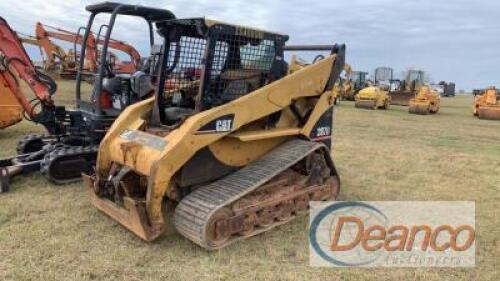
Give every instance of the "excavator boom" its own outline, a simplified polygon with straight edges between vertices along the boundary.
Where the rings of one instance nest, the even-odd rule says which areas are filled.
[[[0,73],[3,86],[1,96],[5,95],[13,97],[26,114],[32,121],[42,123],[50,131],[54,129],[46,123],[46,109],[54,107],[53,101],[51,97],[57,89],[55,82],[48,76],[38,71],[33,64],[18,37],[16,33],[8,24],[6,20],[0,17],[0,35],[1,71]],[[40,102],[42,109],[40,113],[35,113],[36,103],[34,104],[23,94],[19,84],[18,77],[25,81]],[[8,100],[2,99],[3,103]]]
[[[83,37],[79,34],[62,29],[45,25],[39,22],[36,25],[35,33],[37,39],[47,55],[48,62],[49,68],[54,68],[56,63],[56,58],[52,51],[53,42],[49,39],[52,38],[71,43],[77,45],[83,45]],[[86,61],[85,70],[95,72],[97,68],[97,55],[94,50],[95,50],[95,38],[93,35],[88,37],[87,42],[88,50],[85,56]],[[52,29],[49,32],[48,28]],[[76,56],[76,50],[74,50],[75,54]],[[76,69],[73,70],[76,72]]]
[[[41,41],[37,40],[37,38],[33,36],[26,35],[18,33],[19,40],[23,43],[39,47],[44,61],[44,70],[49,71],[51,67],[48,60],[49,56],[53,58],[57,58],[62,65],[63,69],[67,67],[67,61],[68,57],[64,49],[58,45],[51,41],[49,41],[49,46],[48,50],[42,45]]]

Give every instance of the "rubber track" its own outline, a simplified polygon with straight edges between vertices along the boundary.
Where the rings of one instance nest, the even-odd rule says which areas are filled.
[[[199,188],[181,200],[174,213],[174,225],[178,232],[202,247],[209,249],[215,249],[223,247],[243,237],[234,235],[224,244],[218,247],[214,247],[208,244],[205,238],[210,218],[215,212],[224,207],[255,190],[279,174],[297,163],[313,152],[325,146],[320,143],[295,139],[287,142],[274,149],[269,153],[234,173],[228,176],[203,187]],[[268,230],[276,226],[288,222],[277,222],[268,228],[256,230],[252,236]]]
[[[29,134],[24,136],[19,140],[18,141],[16,147],[16,151],[18,155],[27,153],[26,152],[26,147],[30,142],[38,140],[42,140],[47,136],[43,134]]]
[[[48,179],[52,182],[56,184],[65,184],[81,180],[81,177],[71,179],[67,179],[61,180],[54,177],[51,169],[56,162],[60,159],[64,158],[66,159],[71,156],[79,157],[83,155],[86,156],[90,156],[96,158],[98,151],[99,147],[98,145],[84,146],[66,146],[59,147],[46,155],[40,165],[41,167],[40,172]]]

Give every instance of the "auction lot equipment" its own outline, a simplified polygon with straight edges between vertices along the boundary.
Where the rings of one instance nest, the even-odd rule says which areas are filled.
[[[439,84],[440,85],[443,87],[443,91],[442,96],[445,97],[454,97],[456,94],[456,87],[454,82],[452,82],[440,81]]]
[[[496,120],[500,120],[500,96],[497,89],[495,87],[491,87],[488,89],[484,90],[482,94],[477,95],[474,97],[473,112],[476,117],[477,115],[479,119]]]
[[[26,35],[18,33],[19,40],[24,44],[35,46],[39,48],[42,59],[43,65],[41,65],[45,73],[53,74],[54,70],[64,68],[68,68],[68,66],[75,63],[72,56],[68,56],[63,48],[56,44],[50,41],[47,49],[43,47],[42,43],[34,36]]]
[[[55,133],[59,130],[53,121],[54,115],[57,108],[53,105],[52,95],[57,91],[57,86],[52,78],[37,70],[33,64],[17,35],[9,25],[6,20],[0,17],[0,125],[0,129],[11,126],[21,121],[24,113],[25,117],[33,122],[42,124],[50,133]],[[19,79],[24,80],[34,94],[35,98],[31,100],[22,91]]]
[[[259,234],[307,212],[309,200],[335,200],[340,186],[338,174],[331,157],[334,105],[332,90],[344,66],[345,46],[334,46],[329,56],[287,75],[287,67],[283,60],[284,46],[289,36],[200,18],[163,21],[157,25],[164,40],[159,81],[154,98],[129,106],[117,119],[101,142],[95,174],[84,176],[92,202],[96,207],[145,240],[152,241],[166,229],[161,207],[166,196],[175,207],[173,222],[178,232],[204,248],[215,249],[223,247],[235,241]],[[170,87],[162,87],[165,81]]]
[[[406,73],[406,77],[403,81],[393,80],[399,82],[399,85],[396,90],[390,90],[389,95],[391,98],[391,105],[397,105],[408,106],[410,101],[418,92],[420,88],[424,83],[424,78],[425,74],[424,71],[418,70],[410,70]]]
[[[419,88],[418,94],[410,100],[409,107],[409,113],[416,114],[425,115],[430,114],[434,114],[438,112],[440,108],[440,99],[441,101],[440,95],[436,92],[435,92],[430,86],[426,85]]]
[[[18,155],[10,158],[0,160],[0,167],[1,191],[7,191],[10,178],[19,174],[35,171],[40,171],[51,181],[57,184],[62,184],[81,179],[81,172],[90,173],[94,166],[97,155],[98,144],[117,116],[129,105],[147,98],[153,94],[153,83],[157,83],[157,77],[151,74],[155,74],[161,51],[155,48],[153,24],[158,21],[174,19],[175,17],[170,11],[133,5],[107,2],[88,6],[87,10],[91,13],[82,42],[87,42],[93,25],[95,16],[102,13],[110,15],[100,54],[97,73],[84,73],[84,62],[89,46],[85,43],[82,46],[76,84],[76,110],[67,110],[63,107],[57,107],[47,112],[52,113],[54,130],[48,130],[49,134],[43,135],[29,135],[19,141],[17,148]],[[152,48],[151,56],[140,71],[133,74],[115,74],[107,59],[111,35],[117,16],[132,16],[143,18],[149,27],[148,39]],[[84,74],[92,75],[94,83],[93,88],[83,81]]]
[[[355,97],[355,108],[372,109],[389,109],[390,99],[388,91],[383,90],[379,87],[375,86],[372,86],[365,88],[358,93]]]
[[[388,109],[390,104],[390,99],[389,92],[391,88],[393,79],[393,69],[388,67],[379,67],[375,69],[374,79],[375,85],[362,89],[355,97],[355,107],[359,108],[370,109]]]
[[[365,88],[369,85],[368,82],[366,78],[368,74],[368,72],[356,71],[351,71],[351,68],[346,68],[347,75],[347,79],[346,83],[350,86],[347,86],[346,84],[345,91],[343,91],[342,99],[345,100],[353,101],[355,100],[355,96],[359,93],[359,91]]]
[[[94,73],[97,69],[97,64],[96,43],[93,35],[87,36],[85,42],[81,33],[79,32],[85,28],[80,28],[77,33],[76,33],[59,28],[53,27],[37,22],[35,29],[36,39],[46,55],[45,68],[49,71],[55,71],[62,79],[75,80],[79,66],[78,64],[80,60],[79,57],[80,55],[77,51],[77,45],[86,45],[88,49],[85,56],[83,68],[86,72],[90,72]],[[54,54],[52,38],[73,44],[73,48],[64,56]]]

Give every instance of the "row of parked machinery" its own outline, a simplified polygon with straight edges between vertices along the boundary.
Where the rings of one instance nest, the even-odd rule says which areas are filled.
[[[375,109],[388,109],[390,105],[396,105],[409,106],[409,113],[420,114],[430,114],[439,112],[440,102],[440,94],[432,87],[424,83],[424,72],[419,70],[412,70],[408,71],[404,80],[394,79],[394,72],[392,68],[388,67],[378,67],[374,73],[373,81],[366,80],[367,72],[358,72],[359,74],[355,76],[356,80],[352,80],[351,72],[346,71],[346,80],[339,84],[340,91],[340,96],[347,100],[354,100],[356,108]],[[454,95],[454,83],[449,83],[441,82],[442,87],[447,89],[449,96]]]
[[[356,108],[375,109],[388,109],[390,105],[395,105],[408,106],[409,113],[426,115],[427,114],[434,114],[439,111],[441,104],[441,97],[451,97],[455,96],[455,83],[442,81],[435,86],[425,82],[425,73],[420,70],[408,70],[405,80],[398,80],[393,78],[393,69],[388,67],[378,67],[374,72],[374,77],[373,81],[367,80],[368,72],[355,72],[359,74],[352,76],[350,65],[345,71],[345,76],[344,80],[337,84],[339,94],[343,100],[354,100]],[[473,107],[473,115],[480,119],[495,120],[500,120],[500,91],[494,87],[490,87],[486,89],[477,89],[473,91],[474,98]]]

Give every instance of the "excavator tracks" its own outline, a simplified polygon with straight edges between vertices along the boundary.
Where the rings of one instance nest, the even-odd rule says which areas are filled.
[[[96,160],[99,147],[97,145],[87,146],[70,146],[64,145],[57,148],[46,154],[40,165],[40,170],[43,175],[52,182],[56,184],[65,184],[81,180],[81,173],[91,173]]]
[[[42,148],[48,143],[45,139],[49,136],[42,134],[29,134],[27,135],[26,135],[17,142],[16,149],[18,155],[20,155],[34,152],[42,150]]]
[[[266,155],[227,177],[197,189],[181,200],[174,213],[174,227],[184,236],[206,249],[216,249],[224,247],[236,241],[253,236],[285,223],[307,212],[310,200],[334,200],[338,194],[340,183],[333,166],[328,166],[327,151],[323,144],[295,139],[281,145]]]

